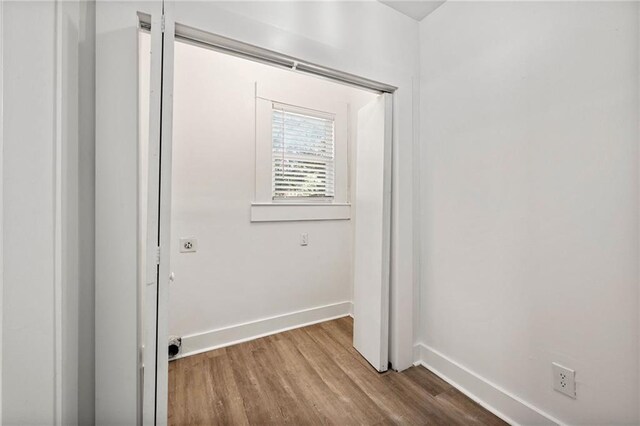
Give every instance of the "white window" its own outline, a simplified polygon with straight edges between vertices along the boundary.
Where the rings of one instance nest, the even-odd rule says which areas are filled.
[[[335,163],[334,116],[273,103],[271,128],[272,138],[272,200],[333,200],[335,192]]]
[[[349,160],[350,156],[349,129],[349,106],[341,91],[332,92],[308,91],[302,86],[293,91],[289,85],[260,83],[256,84],[255,161],[255,191],[251,206],[251,220],[255,222],[277,221],[328,220],[348,220],[351,216],[349,200]]]

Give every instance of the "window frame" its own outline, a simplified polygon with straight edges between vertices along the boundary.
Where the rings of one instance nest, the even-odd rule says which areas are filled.
[[[349,126],[349,104],[326,97],[312,96],[305,93],[293,93],[274,86],[256,83],[255,113],[255,188],[253,201],[251,205],[251,221],[257,222],[266,221],[329,220],[347,220],[351,219],[350,190],[350,176],[351,146]],[[292,111],[308,111],[321,117],[334,116],[334,198],[298,197],[273,199],[272,154],[272,116],[274,104],[283,106]]]

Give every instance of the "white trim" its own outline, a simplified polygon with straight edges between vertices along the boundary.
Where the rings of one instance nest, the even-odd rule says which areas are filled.
[[[638,366],[640,372],[640,327],[638,329],[639,333],[638,340]],[[638,399],[637,410],[638,420],[640,423],[640,392],[638,392]],[[638,77],[638,92],[637,94],[639,100],[640,98],[640,74]],[[640,20],[640,7],[638,7],[636,19]],[[638,293],[638,306],[640,306],[640,290]],[[638,111],[639,114],[637,118],[640,123],[640,111]],[[638,151],[636,151],[640,153],[640,143],[639,141]],[[636,161],[640,161],[640,156],[636,157]],[[639,223],[640,225],[640,217],[637,217]],[[640,324],[640,314],[638,318]],[[638,36],[640,42],[640,33]],[[640,56],[640,49],[638,53]],[[640,226],[638,228],[640,231]],[[637,187],[640,188],[640,185]],[[637,261],[640,262],[640,259]],[[637,236],[640,237],[640,235]],[[640,282],[639,285],[640,288]]]
[[[3,35],[4,27],[3,22],[4,12],[3,8],[4,2],[0,0],[0,313],[3,313],[3,294],[4,272],[3,258],[4,232],[4,221],[3,214],[4,210],[3,201],[3,187],[4,183],[2,178],[4,174],[3,162],[4,144],[4,118],[3,73],[4,68],[3,57],[4,52],[3,43]],[[3,349],[2,345],[3,331],[3,315],[0,314],[0,424],[2,424],[2,375]]]
[[[153,23],[150,36],[149,89],[148,125],[147,174],[146,244],[142,250],[146,256],[145,263],[143,297],[143,315],[144,337],[142,353],[143,358],[142,425],[155,425],[156,419],[156,373],[157,369],[156,362],[157,343],[156,338],[158,293],[157,270],[159,204],[160,142],[161,127],[162,41],[161,24],[162,14],[159,9],[153,16]],[[138,64],[138,79],[141,71]]]
[[[341,204],[305,204],[301,203],[293,204],[261,203],[252,203],[251,208],[251,222],[301,221],[336,220],[349,220],[351,217],[351,205],[343,203]]]
[[[168,418],[168,354],[166,348],[168,333],[168,317],[170,254],[171,214],[171,184],[173,93],[173,52],[174,44],[173,1],[162,2],[162,9],[153,15],[153,24],[151,28],[151,46],[149,115],[147,215],[147,243],[144,249],[146,256],[146,265],[144,293],[144,328],[142,410],[142,423],[146,425],[166,425]],[[138,74],[141,72],[138,61]]]
[[[310,74],[375,92],[386,92],[391,93],[395,91],[397,87],[338,70],[311,63],[286,55],[238,40],[211,33],[204,30],[191,27],[177,23],[176,28],[176,39],[182,39],[197,44],[202,44],[208,47],[222,52],[256,61],[287,68],[291,70]]]
[[[167,349],[169,320],[169,303],[171,227],[172,142],[173,128],[173,81],[174,59],[174,33],[173,0],[163,1],[163,29],[161,115],[160,166],[159,237],[161,253],[158,271],[157,294],[158,303],[156,345],[157,354],[156,361],[156,426],[164,426],[168,424],[168,353]]]
[[[289,330],[352,315],[353,305],[350,301],[338,303],[302,310],[221,328],[201,333],[183,336],[181,353],[176,359],[181,358],[248,341]]]
[[[414,365],[421,365],[428,369],[483,407],[511,425],[564,425],[564,423],[487,379],[481,376],[436,350],[418,342],[414,347]]]
[[[63,208],[62,204],[63,192],[62,164],[63,148],[63,42],[62,27],[63,23],[62,4],[56,0],[55,5],[55,101],[54,109],[55,113],[54,135],[55,153],[53,169],[54,177],[54,315],[54,419],[56,425],[63,425],[62,383],[63,371],[63,359],[62,348],[63,344],[62,327],[62,316],[63,256],[63,239],[62,226]]]

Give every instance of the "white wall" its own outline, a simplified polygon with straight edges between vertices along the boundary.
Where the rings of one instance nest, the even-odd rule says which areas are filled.
[[[411,322],[413,307],[413,204],[413,80],[417,72],[417,23],[377,2],[270,2],[266,3],[218,2],[175,2],[176,21],[194,27],[397,86],[394,108],[394,197],[392,257],[392,325],[395,329],[391,355],[395,365],[401,368],[411,365],[413,333]],[[137,11],[157,11],[158,2],[124,2],[98,2],[96,16],[96,353],[96,423],[130,424],[136,420],[137,358],[136,236],[137,232],[137,70]]]
[[[93,419],[93,184],[93,21],[93,1],[70,1],[66,2],[2,2],[2,61],[3,65],[2,122],[3,157],[2,162],[3,223],[2,320],[2,424],[51,424],[56,421],[62,424],[91,423]]]
[[[638,4],[618,2],[516,2],[447,2],[420,23],[421,87],[422,256],[421,319],[422,355],[432,363],[457,375],[460,384],[475,387],[473,374],[557,419],[570,424],[638,424],[638,86]],[[577,397],[576,401],[552,390],[551,367],[552,360],[577,370]],[[509,403],[501,408],[516,421],[529,424],[540,419],[530,410],[518,414]],[[501,403],[490,394],[486,403]]]
[[[316,99],[327,99],[351,108],[349,143],[342,132],[337,133],[336,149],[354,158],[356,110],[377,96],[372,93],[224,54],[189,44],[177,43],[175,47],[171,270],[175,273],[175,282],[171,285],[169,334],[184,336],[294,312],[352,300],[352,225],[350,220],[275,222],[250,222],[250,207],[255,198],[256,174],[255,154],[256,146],[256,81],[259,90],[295,94],[302,107],[316,108]],[[197,253],[179,253],[180,237],[198,238]],[[300,246],[301,233],[309,233],[309,246]],[[339,176],[336,185],[348,186],[347,176]],[[274,101],[288,101],[277,97]]]
[[[48,423],[54,418],[54,192],[55,88],[55,46],[51,38],[55,33],[55,3],[37,3],[5,2],[3,6],[3,155],[3,290],[2,423]],[[24,244],[28,240],[28,251],[11,249]],[[34,27],[24,26],[28,21],[33,23]]]

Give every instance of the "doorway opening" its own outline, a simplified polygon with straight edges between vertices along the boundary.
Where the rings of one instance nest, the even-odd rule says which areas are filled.
[[[279,332],[348,316],[354,317],[353,345],[376,371],[388,369],[388,346],[391,96],[380,91],[361,88],[228,54],[193,39],[163,40],[171,44],[171,135],[161,142],[164,156],[170,156],[170,167],[158,165],[162,178],[149,173],[149,129],[153,129],[153,66],[150,54],[154,33],[140,32],[140,194],[140,242],[148,241],[144,232],[157,214],[147,199],[169,173],[170,199],[158,200],[158,209],[167,208],[166,227],[158,226],[158,233],[170,233],[158,263],[168,262],[169,277],[158,276],[156,292],[149,292],[150,277],[140,278],[144,318],[141,332],[147,343],[143,358],[173,351],[172,360],[186,360],[193,356]],[[161,390],[175,391],[177,381],[157,358],[153,364],[156,372],[144,371],[144,418],[163,416],[166,397]],[[155,301],[156,316],[168,317],[167,333],[162,333],[147,312]],[[164,284],[168,293],[164,302],[157,296]],[[141,265],[141,276],[148,275],[149,265]],[[151,352],[147,345],[155,339],[157,350]],[[166,349],[170,338],[174,347]],[[150,259],[143,252],[139,259]]]

